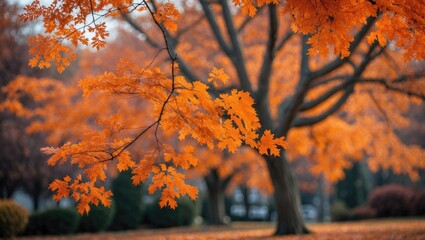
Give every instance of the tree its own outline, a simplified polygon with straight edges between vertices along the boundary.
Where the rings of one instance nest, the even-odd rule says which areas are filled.
[[[22,45],[20,45],[16,35],[20,34],[20,25],[12,19],[13,13],[17,12],[16,6],[11,6],[6,2],[2,2],[0,5],[0,39],[4,46],[0,51],[0,86],[3,86],[10,82],[19,72],[19,70],[23,64],[28,59],[24,59],[14,56],[15,51],[18,56],[25,56],[25,54],[19,54]],[[2,147],[0,155],[1,157],[0,166],[2,170],[0,176],[0,194],[1,198],[10,198],[19,184],[16,173],[19,167],[9,158],[12,156],[18,156],[19,152],[20,152],[19,145],[7,143],[17,143],[14,141],[18,137],[16,133],[20,130],[13,124],[12,117],[2,113],[0,116],[0,125],[1,129],[0,140]],[[11,136],[7,142],[7,135]],[[8,135],[7,132],[16,134]],[[0,99],[3,101],[3,95]]]
[[[69,40],[74,46],[91,44],[95,48],[103,47],[107,36],[106,25],[101,18],[119,15],[143,35],[143,39],[154,47],[166,50],[170,63],[168,77],[158,69],[143,69],[124,61],[117,66],[117,73],[106,73],[98,77],[87,79],[79,82],[86,95],[98,91],[114,94],[137,95],[151,102],[156,120],[130,139],[115,135],[122,128],[122,116],[103,121],[104,130],[87,134],[79,144],[67,144],[58,149],[45,148],[45,152],[53,155],[50,161],[51,166],[70,157],[72,162],[87,168],[85,172],[89,181],[85,182],[79,177],[73,181],[68,177],[52,182],[51,189],[57,191],[56,199],[73,194],[74,198],[81,200],[78,210],[87,211],[89,202],[108,204],[108,192],[95,186],[98,179],[104,180],[105,162],[113,160],[120,171],[133,167],[134,182],[144,181],[153,170],[154,176],[150,191],[162,190],[162,206],[169,205],[175,207],[175,197],[185,194],[195,197],[197,191],[182,182],[185,177],[166,164],[173,164],[184,169],[197,164],[190,156],[193,148],[189,147],[178,153],[166,146],[146,155],[138,164],[130,159],[127,148],[151,129],[156,133],[162,130],[169,136],[177,131],[181,139],[190,136],[201,144],[222,149],[227,148],[232,152],[244,142],[263,154],[276,192],[278,218],[276,234],[307,233],[299,209],[299,197],[296,181],[287,159],[286,151],[279,151],[278,146],[284,146],[283,137],[288,135],[291,129],[313,125],[324,120],[341,109],[359,88],[372,91],[371,103],[375,102],[374,91],[387,91],[407,94],[420,99],[424,99],[423,88],[419,80],[422,75],[402,68],[400,73],[385,76],[372,69],[379,58],[386,55],[389,49],[402,50],[405,59],[422,59],[425,55],[423,49],[415,47],[424,42],[423,14],[420,2],[370,1],[339,1],[335,2],[287,1],[281,4],[264,1],[256,3],[249,1],[234,1],[240,8],[233,9],[226,0],[214,2],[200,0],[198,5],[184,2],[178,6],[204,20],[192,21],[184,27],[177,20],[179,12],[172,3],[144,2],[137,3],[68,1],[46,8],[36,1],[27,7],[22,19],[30,21],[42,15],[47,35],[31,38],[33,58],[29,63],[34,66],[48,67],[53,59],[60,72],[76,57],[70,47],[64,44],[63,38]],[[191,50],[199,50],[198,45],[190,46],[182,44],[189,37],[183,33],[190,30],[205,31],[205,27],[198,29],[197,22],[207,23],[211,31],[201,36],[206,39],[202,43],[217,51],[203,59],[221,59],[223,65],[231,66],[229,73],[234,85],[220,87],[228,78],[220,68],[213,68],[209,75],[210,87],[195,80],[204,79],[188,64]],[[257,33],[258,48],[263,54],[255,54],[257,65],[247,65],[243,42],[254,39],[247,29],[254,22],[268,24]],[[300,56],[291,63],[301,67],[285,78],[281,75],[292,71],[283,64],[277,64],[277,60],[292,52]],[[143,16],[153,17],[151,24],[137,25],[129,14],[138,10],[149,14]],[[282,32],[279,23],[290,18],[292,31],[308,34],[300,38],[289,30]],[[407,172],[414,177],[420,164],[411,159],[412,168],[397,168],[402,172]],[[398,167],[396,162],[384,165],[383,160],[377,158],[371,161],[372,168],[381,166]],[[164,150],[165,163],[153,164],[159,150]],[[91,42],[84,34],[84,29],[95,34]],[[288,15],[283,16],[278,15],[279,7]],[[360,122],[371,124],[371,119],[364,118]],[[186,78],[176,72],[177,62],[181,72]],[[156,30],[156,39],[148,34]],[[381,138],[379,144],[386,144],[387,140]],[[219,92],[229,92],[215,98]],[[214,36],[214,41],[208,40],[208,36]],[[285,51],[284,46],[295,47]],[[257,7],[264,10],[256,14]],[[217,91],[207,92],[208,87]],[[183,161],[181,155],[191,161]],[[236,87],[239,91],[226,89]],[[163,44],[157,39],[162,36]],[[319,161],[322,166],[327,161]],[[257,130],[264,135],[257,135]]]
[[[227,152],[217,151],[213,151],[201,148],[196,151],[196,156],[199,160],[199,165],[195,168],[191,169],[187,177],[196,179],[203,178],[207,188],[208,216],[208,224],[215,225],[225,224],[224,219],[226,215],[225,202],[225,195],[234,191],[236,187],[240,186],[259,189],[265,194],[269,195],[273,193],[273,188],[264,162],[258,160],[259,156],[258,153],[249,148],[243,148],[235,153],[231,154]]]
[[[66,173],[57,169],[53,169],[45,165],[46,157],[38,150],[46,145],[43,134],[29,134],[25,129],[29,124],[28,120],[14,116],[6,112],[0,112],[0,145],[2,146],[0,150],[0,198],[11,198],[16,190],[21,189],[28,193],[31,198],[33,205],[33,209],[38,210],[40,199],[49,195],[48,187],[49,183],[59,176]],[[18,6],[4,1],[0,3],[0,40],[2,44],[0,51],[0,87],[2,88],[11,83],[20,74],[39,76],[46,74],[36,69],[32,69],[26,65],[29,59],[26,30],[27,25],[18,21]],[[0,94],[0,102],[7,102],[5,95]],[[26,104],[34,104],[26,99],[21,99]]]

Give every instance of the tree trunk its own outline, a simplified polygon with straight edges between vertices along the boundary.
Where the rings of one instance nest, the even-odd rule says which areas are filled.
[[[218,176],[217,172],[213,169],[209,174],[209,175],[205,177],[205,181],[207,186],[208,198],[208,218],[207,220],[210,225],[223,225],[225,224],[224,220],[225,216],[225,197],[224,190],[222,182]]]
[[[40,177],[39,175],[36,180],[34,182],[32,196],[33,194],[33,205],[34,211],[39,210],[40,200],[41,197],[43,192],[42,179],[41,175]]]
[[[330,215],[329,210],[330,212],[329,199],[329,194],[327,191],[327,183],[325,178],[322,173],[318,178],[319,182],[318,191],[320,202],[319,207],[318,218],[317,220],[321,222],[325,222],[330,220]]]
[[[245,209],[245,213],[244,220],[250,220],[249,217],[250,206],[249,197],[249,191],[248,187],[244,186],[240,186],[241,192],[242,190],[243,197],[243,201]]]
[[[33,211],[35,211],[39,210],[40,203],[39,199],[40,201],[40,197],[39,194],[33,194],[32,199],[33,207]]]
[[[286,157],[286,153],[283,149],[280,157],[267,157],[266,160],[271,179],[274,186],[275,191],[277,218],[277,223],[275,235],[302,234],[309,233],[309,231],[306,227],[301,212],[300,196],[297,183],[296,178],[291,169]]]

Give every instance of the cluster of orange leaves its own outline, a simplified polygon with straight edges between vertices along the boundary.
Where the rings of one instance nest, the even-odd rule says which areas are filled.
[[[107,177],[107,169],[111,167],[111,162],[118,171],[132,169],[134,185],[144,182],[153,174],[152,183],[148,190],[151,194],[159,190],[161,192],[160,207],[169,206],[174,209],[177,205],[176,198],[186,194],[193,199],[197,198],[198,189],[185,183],[185,172],[199,163],[194,153],[195,147],[188,145],[180,152],[176,151],[172,145],[165,144],[159,139],[162,135],[166,137],[177,135],[180,140],[189,138],[211,149],[227,150],[233,153],[244,144],[257,149],[262,154],[280,155],[280,147],[287,147],[283,138],[275,138],[271,131],[265,131],[261,138],[256,131],[261,127],[253,106],[254,102],[248,93],[234,90],[229,94],[222,94],[218,97],[213,97],[209,92],[208,86],[201,82],[187,82],[183,76],[168,78],[159,68],[141,69],[134,64],[123,60],[118,64],[114,73],[108,72],[98,76],[85,78],[78,83],[86,99],[95,93],[98,100],[107,95],[126,95],[135,96],[143,101],[147,101],[153,109],[152,114],[157,120],[140,131],[144,134],[147,130],[154,135],[157,143],[149,150],[144,151],[141,161],[132,160],[128,147],[138,138],[124,133],[127,126],[120,114],[99,117],[96,122],[98,127],[93,129],[87,128],[77,143],[68,142],[58,148],[42,148],[43,153],[51,155],[48,161],[49,166],[68,163],[85,170],[73,182],[68,176],[63,179],[56,179],[50,186],[50,190],[56,191],[55,200],[72,196],[78,203],[78,209],[80,213],[88,212],[90,203],[109,205],[111,192],[97,186],[99,181],[105,181]],[[49,103],[64,97],[56,94],[65,94],[58,90],[53,97],[49,95],[45,88],[53,90],[66,89],[60,82],[45,80],[38,86],[35,81],[26,81],[31,84],[25,84],[25,77],[15,82],[3,90],[8,93],[8,100],[1,104],[0,108],[29,117],[40,117],[48,114],[52,107]],[[208,80],[217,85],[224,83],[229,79],[222,69],[213,69]],[[41,106],[34,109],[27,108],[20,102],[21,96],[28,96]],[[63,102],[64,106],[72,104],[73,95],[68,95],[68,103]]]
[[[394,40],[397,46],[405,50],[405,59],[421,59],[425,57],[425,50],[414,46],[420,46],[425,40],[425,21],[423,17],[425,13],[421,1],[391,0],[379,0],[375,1],[363,0],[359,1],[350,0],[332,1],[290,0],[285,2],[282,14],[288,13],[291,17],[291,26],[294,31],[312,35],[309,40],[312,47],[308,52],[312,55],[316,54],[327,55],[332,47],[334,53],[346,57],[350,54],[349,49],[350,42],[354,40],[351,30],[363,26],[368,18],[382,16],[376,23],[376,28],[368,37],[370,44],[377,39],[382,47],[390,40]],[[30,61],[31,66],[49,67],[53,60],[60,72],[64,70],[76,56],[71,47],[65,44],[68,40],[75,48],[80,44],[98,49],[106,45],[105,39],[109,35],[104,18],[117,16],[121,12],[126,12],[135,10],[146,11],[149,0],[138,3],[128,0],[116,0],[94,1],[87,0],[71,1],[55,1],[49,6],[42,5],[39,0],[35,0],[25,7],[25,13],[20,16],[23,21],[33,21],[42,16],[45,34],[31,37],[29,41],[31,46],[30,52],[34,56]],[[157,21],[163,24],[169,31],[176,31],[178,27],[177,22],[180,13],[173,3],[167,2],[158,6],[154,15]],[[242,14],[252,16],[256,14],[257,8],[267,4],[279,4],[277,0],[233,0],[234,5],[241,7]],[[86,31],[94,35],[90,38],[86,37]]]
[[[228,94],[222,94],[217,98],[213,98],[208,91],[208,86],[201,82],[188,83],[183,76],[177,76],[173,79],[168,78],[158,69],[139,69],[133,64],[126,62],[120,62],[115,73],[106,73],[100,76],[81,80],[80,85],[86,95],[94,91],[98,91],[110,94],[137,94],[137,96],[150,102],[153,107],[153,114],[160,117],[160,121],[156,122],[166,136],[170,136],[177,133],[180,140],[184,140],[188,136],[211,149],[217,148],[222,150],[227,149],[231,152],[235,152],[243,143],[259,150],[261,154],[280,155],[279,147],[286,147],[286,142],[281,138],[275,138],[268,130],[260,138],[256,132],[260,127],[259,120],[253,107],[254,101],[247,93],[235,90]],[[121,171],[133,168],[133,184],[144,182],[153,172],[152,183],[148,189],[149,193],[161,190],[160,207],[169,206],[174,209],[177,205],[176,198],[186,194],[193,199],[197,197],[198,190],[184,182],[185,175],[177,171],[176,167],[185,170],[197,165],[197,160],[193,155],[194,147],[188,146],[180,153],[175,152],[172,146],[161,144],[160,149],[154,149],[145,155],[139,164],[130,159],[130,153],[125,149],[132,140],[128,139],[114,141],[100,149],[112,149],[108,152],[99,152],[99,141],[95,139],[89,139],[70,146],[66,145],[58,149],[51,159],[59,158],[64,160],[71,156],[71,163],[75,161],[85,167],[83,163],[87,162],[93,164],[85,170],[91,182],[103,180],[103,169],[106,164],[102,161],[117,159],[117,168]],[[93,135],[94,138],[101,138],[101,142],[105,142],[119,129],[114,129],[102,135]],[[217,79],[214,74],[210,74],[211,78],[219,81],[225,79],[221,76]],[[110,128],[116,128],[116,124],[112,122]],[[159,163],[158,158],[164,158],[163,163]],[[85,155],[79,155],[82,150]],[[172,88],[174,93],[169,95]]]
[[[352,33],[353,28],[360,28],[370,17],[377,18],[379,13],[383,16],[377,20],[376,29],[368,35],[369,44],[378,39],[381,46],[385,46],[388,40],[395,40],[396,46],[405,50],[405,59],[423,59],[425,56],[425,49],[415,47],[425,43],[425,11],[423,7],[424,1],[392,0],[378,0],[374,1],[366,0],[341,0],[337,1],[329,0],[290,0],[286,1],[282,13],[288,13],[291,17],[291,27],[294,32],[300,32],[304,34],[311,34],[308,43],[312,46],[308,53],[312,55],[319,54],[325,57],[332,48],[335,55],[340,54],[342,58],[346,57],[350,54],[349,47],[350,43],[354,40]],[[277,4],[277,1],[267,0],[234,0],[233,2],[242,8],[242,14],[254,16],[257,8],[265,4]]]

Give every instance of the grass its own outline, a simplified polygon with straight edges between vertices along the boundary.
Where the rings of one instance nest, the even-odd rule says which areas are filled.
[[[315,239],[326,240],[337,240],[354,239],[358,240],[369,239],[379,240],[389,239],[396,240],[400,239],[425,240],[425,219],[386,219],[384,220],[376,220],[336,223],[320,223],[307,225],[315,232],[309,235],[276,237],[272,236],[274,228],[273,223],[257,222],[237,222],[227,226],[214,227],[210,226],[201,226],[185,227],[166,229],[141,229],[132,231],[120,232],[109,232],[94,234],[81,234],[69,236],[53,237],[35,237],[17,238],[21,240],[30,239],[50,240],[55,239],[68,239],[72,240],[83,239],[95,239],[102,240],[125,239],[135,240],[152,239],[226,239],[270,239],[275,240],[279,239],[286,240],[311,240]]]

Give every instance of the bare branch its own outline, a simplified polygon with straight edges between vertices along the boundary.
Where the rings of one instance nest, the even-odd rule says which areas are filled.
[[[316,81],[310,84],[310,89],[316,88],[316,87],[324,85],[329,83],[332,82],[349,78],[350,75],[346,74],[340,74],[342,75],[337,75],[318,81]]]
[[[293,36],[295,35],[291,29],[288,29],[285,35],[277,45],[276,44],[275,51],[277,52],[285,46],[285,45],[292,37]]]
[[[147,43],[153,47],[156,48],[160,49],[162,48],[159,44],[152,40],[143,28],[139,25],[134,22],[132,18],[128,14],[121,11],[120,10],[120,14],[123,20],[129,24],[133,29],[141,34],[145,37]]]
[[[222,12],[227,32],[230,38],[233,49],[233,54],[231,57],[233,64],[237,71],[242,90],[247,91],[252,93],[252,88],[246,68],[245,59],[244,59],[238,34],[238,33],[233,22],[233,18],[227,0],[219,0],[222,7]]]
[[[322,121],[331,115],[339,110],[344,104],[352,93],[354,89],[354,83],[351,83],[345,92],[335,104],[327,110],[320,114],[316,116],[310,117],[297,117],[294,121],[293,127],[300,127],[312,125],[321,121]]]
[[[259,116],[264,128],[271,128],[272,124],[272,120],[269,109],[268,104],[268,98],[269,88],[273,62],[275,58],[275,46],[277,38],[278,28],[278,18],[277,13],[276,6],[272,4],[268,5],[269,13],[269,29],[267,45],[264,54],[263,61],[258,79],[258,89],[255,95],[257,109]]]
[[[300,70],[301,74],[300,79],[294,94],[291,98],[286,101],[282,102],[279,108],[279,121],[281,125],[278,130],[279,136],[286,136],[291,126],[292,121],[295,119],[301,105],[308,90],[311,80],[310,75],[311,73],[309,65],[309,57],[308,53],[309,45],[307,44],[308,36],[303,34],[302,40],[301,61],[301,65]]]
[[[264,7],[263,5],[262,7],[258,8],[256,13],[253,17],[249,16],[245,17],[245,18],[241,25],[237,28],[237,32],[239,33],[243,31],[243,30],[255,17],[259,16],[262,11],[263,11]]]
[[[324,102],[335,94],[347,87],[352,82],[358,80],[356,78],[345,76],[346,81],[341,84],[336,86],[332,88],[315,99],[305,103],[301,106],[300,111],[308,110],[315,107]],[[366,68],[370,63],[371,61],[384,52],[385,48],[381,48],[378,52],[374,53],[375,48],[378,46],[376,42],[370,46],[368,51],[364,57],[363,61],[358,65],[360,66],[352,65],[356,72],[352,75],[359,77],[364,72]],[[336,78],[329,78],[333,81],[337,79],[341,79],[341,75]],[[319,85],[323,84],[322,80]],[[328,78],[326,82],[330,81]]]
[[[200,24],[204,19],[204,16],[202,15],[200,16],[196,19],[196,20],[189,24],[184,28],[178,31],[176,35],[177,40],[179,38],[186,33],[192,29],[196,26]]]
[[[228,44],[225,40],[218,25],[212,12],[207,1],[208,0],[200,0],[201,5],[209,24],[219,45],[223,51],[226,55],[231,56],[232,54],[232,50],[231,50],[229,45]]]
[[[401,87],[396,86],[389,83],[388,80],[381,78],[383,79],[375,78],[361,78],[359,82],[359,84],[378,84],[383,86],[388,90],[405,94],[409,96],[412,96],[420,98],[423,100],[425,100],[425,94],[423,93],[413,91],[410,89],[405,89]],[[400,77],[400,79],[403,78],[409,78],[406,76],[402,76],[404,77]],[[392,82],[396,82],[399,80],[395,79],[397,80],[392,80]]]
[[[377,108],[379,112],[380,112],[384,119],[388,126],[389,124],[390,126],[390,121],[388,115],[384,110],[384,109],[379,103],[375,97],[373,95],[371,91],[368,91],[368,93],[369,97],[373,100],[372,101]]]
[[[342,90],[343,90],[349,86],[352,82],[346,81],[343,82],[343,83],[336,86],[332,88],[318,97],[310,101],[306,102],[303,103],[300,108],[299,111],[305,111],[313,108],[324,102],[337,93]]]
[[[324,120],[325,119],[340,109],[348,99],[351,94],[353,93],[355,84],[359,79],[366,69],[367,66],[378,56],[384,52],[385,48],[381,48],[379,51],[375,52],[376,47],[378,46],[378,42],[374,42],[369,48],[368,52],[366,54],[363,58],[362,62],[357,66],[355,66],[355,71],[351,77],[343,84],[339,87],[336,87],[325,93],[325,97],[316,100],[319,102],[323,102],[341,90],[345,89],[344,93],[337,102],[328,109],[320,114],[312,117],[299,117],[294,120],[293,125],[295,127],[300,127],[314,124]],[[311,103],[310,107],[316,106],[315,103]]]

